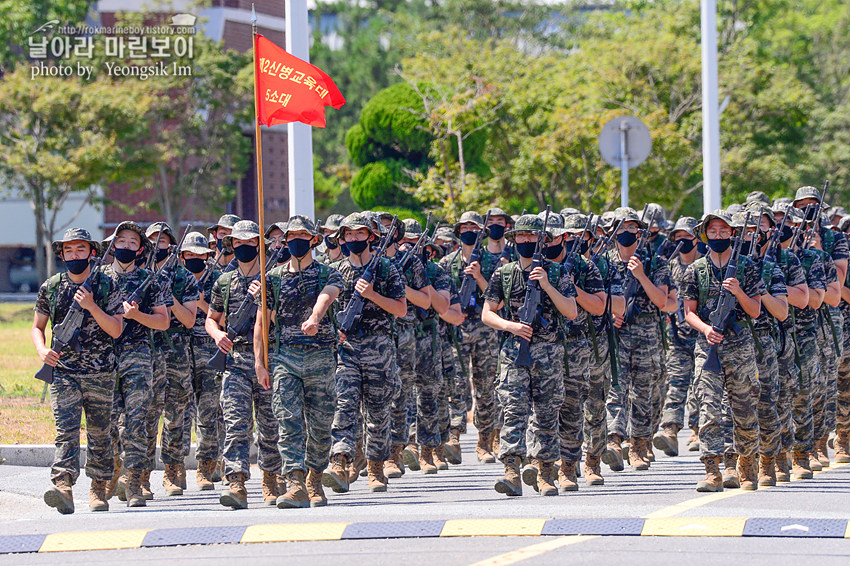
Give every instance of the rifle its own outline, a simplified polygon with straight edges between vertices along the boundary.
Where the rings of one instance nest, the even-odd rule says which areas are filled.
[[[730,321],[730,317],[734,312],[737,301],[734,295],[726,289],[721,289],[720,297],[714,311],[708,316],[714,332],[724,333],[731,322],[733,331],[738,334],[742,331],[735,321]],[[736,239],[726,269],[724,280],[736,277],[738,267],[737,263],[747,226],[749,222],[750,214],[748,211],[741,236]],[[722,370],[719,358],[717,344],[713,344],[709,348],[704,366],[706,370],[718,373]]]
[[[51,349],[59,355],[66,346],[71,346],[75,352],[80,352],[79,334],[87,312],[73,299],[71,305],[64,318],[59,324],[52,327],[52,342]],[[112,249],[115,239],[113,238],[110,242],[105,252],[98,257],[90,266],[89,274],[81,286],[91,293],[93,280],[97,275],[104,258]],[[42,368],[33,376],[47,384],[53,383],[54,367],[43,363]]]
[[[600,255],[608,250],[612,246],[614,241],[616,237],[617,232],[622,223],[622,220],[619,220],[612,228],[611,233],[608,238],[604,240],[600,240],[601,244],[591,255],[590,260],[595,264],[598,260]]]
[[[773,233],[766,244],[767,247],[764,260],[775,264],[780,255],[781,245],[780,239],[789,215],[785,214],[778,228]]]
[[[802,247],[806,250],[811,243],[815,230],[820,228],[820,215],[825,195],[829,187],[830,182],[826,179],[820,201],[814,206],[814,212],[811,225],[808,231]]]
[[[530,327],[535,321],[539,321],[544,330],[548,328],[549,322],[541,317],[541,289],[538,281],[529,279],[526,286],[526,292],[523,304],[518,311],[519,322]],[[530,272],[543,265],[542,250],[545,244],[546,233],[550,211],[550,206],[547,205],[543,228],[538,233],[537,241],[532,260]],[[532,361],[530,354],[530,341],[519,337],[519,350],[515,361],[516,367],[531,367]],[[506,297],[505,301],[509,301],[511,297]]]
[[[508,262],[511,260],[514,248],[513,244],[505,243],[502,252],[500,253],[499,260],[504,260]],[[523,209],[522,215],[525,215],[527,213],[527,209]]]
[[[462,310],[467,311],[474,306],[473,301],[473,293],[477,286],[475,278],[471,275],[464,273],[462,277],[459,292],[460,305]],[[486,227],[489,217],[489,211],[484,219],[484,224],[485,228],[479,232],[468,262],[465,263],[464,269],[472,263],[480,261],[481,254],[480,251],[486,231]]]
[[[364,304],[364,299],[358,291],[354,290],[351,298],[345,308],[337,314],[337,320],[340,330],[346,335],[354,325],[360,318]],[[378,266],[381,259],[384,255],[388,246],[392,243],[397,229],[397,216],[394,216],[391,226],[387,235],[381,242],[379,246],[373,254],[365,270],[360,278],[370,284],[373,280]]]
[[[205,267],[205,269],[201,276],[197,282],[198,288],[203,291],[209,278],[210,278],[215,267],[218,263],[219,259],[223,252],[223,250],[219,250],[218,252],[211,262],[208,261]]]
[[[587,232],[590,227],[592,217],[589,216],[583,231],[578,235],[574,239],[570,250],[565,257],[563,264],[568,274],[571,273],[574,266],[575,260],[578,254],[578,250],[583,239],[584,233]]]
[[[636,314],[636,302],[639,284],[641,283],[628,271],[629,276],[626,288],[625,289],[624,296],[626,303],[626,310],[624,316],[624,321],[629,322],[633,319]],[[642,230],[640,239],[634,253],[639,257],[641,252],[647,241],[649,232],[649,227],[653,221],[657,211],[653,210],[651,214],[649,222],[646,229]],[[650,255],[650,262],[654,257],[654,253]],[[646,269],[645,263],[643,268]]]
[[[430,224],[432,213],[429,212],[426,221],[426,225],[415,244],[407,251],[401,259],[399,264],[402,275],[409,267],[414,256],[418,254],[427,235],[428,228]]]

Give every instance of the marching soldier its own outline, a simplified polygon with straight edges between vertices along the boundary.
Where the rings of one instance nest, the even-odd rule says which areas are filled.
[[[222,215],[216,224],[211,225],[207,228],[209,235],[215,239],[216,245],[217,251],[218,249],[216,267],[223,272],[232,270],[235,265],[232,251],[226,249],[223,245],[223,237],[230,235],[236,223],[241,220],[238,216],[231,214]]]

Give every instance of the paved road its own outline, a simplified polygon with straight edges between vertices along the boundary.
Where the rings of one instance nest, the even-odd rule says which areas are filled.
[[[262,506],[257,476],[249,482],[250,502],[248,511],[233,511],[218,506],[218,492],[197,492],[189,476],[189,489],[184,497],[166,499],[160,490],[146,509],[129,510],[113,498],[111,512],[94,514],[87,510],[87,482],[83,477],[74,491],[78,513],[64,517],[45,507],[40,497],[49,480],[47,469],[0,465],[0,524],[2,535],[43,534],[80,531],[240,526],[277,523],[441,521],[456,519],[531,519],[685,517],[784,518],[791,524],[807,519],[850,519],[850,466],[836,466],[812,479],[747,493],[729,489],[722,494],[699,495],[693,488],[704,472],[694,452],[673,459],[661,455],[650,471],[613,473],[603,466],[607,485],[592,488],[582,485],[577,493],[550,498],[539,497],[527,488],[524,497],[507,499],[492,490],[493,481],[501,474],[501,466],[470,461],[474,439],[470,434],[462,440],[467,462],[433,477],[409,471],[401,480],[393,480],[387,494],[370,494],[364,480],[357,481],[348,495],[330,494],[330,505],[324,509],[284,510]],[[279,563],[283,555],[292,564],[315,564],[323,559],[378,564],[470,565],[482,561],[486,564],[563,564],[568,560],[618,562],[634,565],[666,563],[715,564],[724,560],[739,562],[745,553],[748,565],[805,563],[846,564],[850,551],[850,539],[826,539],[614,536],[596,537],[506,537],[390,539],[167,547],[63,553],[62,563],[132,563],[190,559],[199,564],[218,564],[249,558],[254,564]],[[0,563],[29,564],[55,562],[59,556],[40,554],[0,555]],[[161,471],[151,478],[156,492],[161,480]]]

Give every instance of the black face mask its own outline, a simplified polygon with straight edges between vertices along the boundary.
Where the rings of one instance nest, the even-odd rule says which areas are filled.
[[[564,248],[563,241],[561,243],[544,248],[543,255],[547,258],[545,259],[554,260],[560,255]]]
[[[536,247],[536,242],[527,242],[523,243],[516,243],[515,248],[517,252],[521,257],[525,258],[529,258],[533,257]]]
[[[216,248],[218,251],[222,251],[223,249],[223,240],[221,239],[216,239]]]
[[[280,248],[276,261],[279,265],[287,262],[291,257],[291,253],[288,247],[284,246]]]
[[[707,245],[703,242],[698,240],[697,245],[697,252],[704,256],[707,252],[708,250]]]
[[[332,240],[330,236],[324,236],[324,241],[325,245],[328,250],[333,250],[338,248],[339,244],[334,240]]]
[[[467,245],[473,245],[476,243],[478,232],[474,231],[466,232],[460,234],[460,238],[463,243]]]
[[[259,252],[258,248],[256,246],[246,245],[241,245],[241,246],[234,248],[234,254],[236,258],[239,262],[245,263],[249,263],[253,261],[257,256]]]
[[[66,267],[69,272],[75,275],[79,275],[83,273],[89,266],[89,257],[84,259],[66,260],[64,262]]]
[[[694,250],[695,244],[693,240],[686,239],[682,238],[684,239],[676,240],[676,245],[681,244],[680,253],[687,254]]]
[[[750,241],[745,241],[741,243],[740,254],[743,256],[747,256],[750,254],[752,247],[752,242]]]
[[[654,241],[660,233],[660,231],[656,232],[650,232],[650,234],[648,238],[649,241]]]
[[[578,251],[579,255],[583,255],[586,254],[590,246],[590,241],[588,240],[583,240],[580,245]]]
[[[166,249],[157,249],[155,256],[155,260],[157,264],[164,260],[168,257],[170,251],[167,247]]]
[[[297,258],[303,258],[310,252],[311,246],[311,241],[306,239],[297,238],[287,242],[287,246],[290,253]]]
[[[356,255],[360,255],[366,250],[369,245],[369,241],[366,240],[359,241],[347,242],[347,246],[350,252]]]
[[[192,258],[184,260],[184,264],[187,270],[194,274],[202,273],[205,270],[206,264],[205,260],[201,258]]]
[[[806,221],[810,221],[814,220],[816,211],[814,206],[807,208],[805,215],[805,217]]]
[[[619,244],[627,248],[635,244],[637,240],[637,234],[630,232],[623,232],[616,237]]]
[[[431,258],[431,254],[429,250],[426,249],[421,252],[423,262],[427,263],[429,262]]]
[[[113,255],[118,262],[123,264],[127,264],[131,263],[135,260],[137,255],[137,251],[123,248],[114,248],[113,251]]]
[[[713,251],[717,253],[723,253],[730,247],[731,243],[731,238],[727,238],[723,239],[709,239],[707,243],[708,247]]]
[[[505,231],[505,227],[497,224],[495,224],[488,227],[489,231],[489,238],[492,240],[501,240],[504,235]],[[474,244],[474,240],[472,243]]]
[[[780,237],[780,242],[784,242],[788,240],[792,237],[793,233],[793,228],[788,225],[784,225]]]
[[[340,246],[341,251],[344,256],[347,257],[350,255],[350,250],[347,242],[343,242]]]

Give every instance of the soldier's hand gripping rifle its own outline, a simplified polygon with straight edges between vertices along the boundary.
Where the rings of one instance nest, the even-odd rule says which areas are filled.
[[[773,231],[766,244],[767,247],[764,258],[765,261],[775,265],[776,262],[780,255],[781,245],[781,237],[789,215],[785,214],[778,228]]]
[[[549,322],[541,317],[541,296],[542,292],[539,281],[528,278],[524,302],[518,311],[519,322],[530,327],[535,321],[539,321],[544,330],[549,326]],[[543,228],[538,232],[536,245],[532,260],[530,271],[543,266],[542,251],[545,245],[546,233],[550,211],[550,207],[548,205],[545,214]],[[530,354],[530,340],[520,337],[516,337],[519,341],[519,350],[514,364],[519,367],[531,367],[532,361]],[[504,299],[509,302],[510,297]]]
[[[427,233],[430,225],[432,215],[429,211],[426,221],[426,225],[415,244],[406,251],[399,264],[400,268],[399,270],[403,274],[408,269],[414,256],[418,255],[424,242],[428,235]]]
[[[52,326],[52,342],[51,349],[60,355],[65,347],[71,347],[77,352],[81,352],[81,346],[79,342],[79,334],[87,312],[75,301],[73,301],[62,321]],[[105,256],[109,254],[112,249],[115,239],[113,238],[106,249],[90,266],[89,274],[81,287],[92,293],[92,285],[99,272],[100,267]],[[34,377],[48,384],[53,383],[54,367],[44,364]]]
[[[500,262],[503,260],[507,262],[510,262],[513,256],[513,252],[514,248],[513,244],[508,243],[506,242],[500,254],[499,258]],[[527,213],[527,209],[523,209],[522,215],[525,215]]]
[[[626,309],[624,315],[624,321],[631,322],[637,314],[636,299],[641,285],[635,276],[629,270],[628,278],[624,292],[624,296],[626,303]],[[639,259],[644,247],[648,240],[649,232],[649,228],[654,220],[657,211],[653,210],[646,228],[642,230],[634,255]],[[651,270],[651,262],[655,254],[648,254],[650,260],[649,267]],[[646,272],[647,266],[644,262],[643,267]],[[641,219],[643,222],[643,215]]]
[[[735,334],[739,334],[742,329],[731,318],[734,313],[737,301],[734,295],[725,288],[721,288],[721,293],[715,309],[709,314],[709,321],[714,331],[721,334],[725,333],[730,324]],[[725,271],[724,280],[736,277],[738,266],[738,259],[750,216],[748,211],[741,233],[735,242]],[[718,373],[722,370],[719,358],[717,344],[712,344],[709,348],[704,366],[706,370]],[[707,257],[705,261],[711,261]]]
[[[355,289],[351,298],[345,308],[337,314],[337,321],[340,331],[344,334],[348,333],[359,319],[362,312],[365,300],[361,294]],[[388,233],[371,257],[367,266],[360,278],[368,283],[372,283],[379,264],[386,251],[386,248],[393,242],[397,228],[397,216],[394,216]]]
[[[207,282],[211,276],[213,271],[219,260],[224,250],[219,250],[216,255],[211,262],[208,261],[202,274],[197,283],[198,288],[202,291],[205,287]]]
[[[827,180],[824,185],[820,200],[814,206],[814,213],[812,217],[811,224],[805,238],[802,248],[807,249],[811,244],[815,231],[819,231],[820,227],[820,216],[825,195],[829,187],[830,182]],[[808,219],[808,213],[806,217]],[[804,224],[806,220],[804,219]]]
[[[597,263],[600,256],[611,248],[616,237],[617,232],[622,224],[622,220],[619,220],[612,228],[611,232],[608,238],[600,241],[600,244],[590,257],[590,262]]]
[[[473,300],[473,294],[477,286],[477,282],[472,275],[464,273],[462,277],[459,289],[459,298],[462,311],[467,311],[474,306],[472,302]],[[481,247],[485,236],[487,232],[486,226],[489,219],[489,211],[484,219],[483,227],[479,232],[468,262],[464,265],[464,269],[474,262],[480,262],[481,256]]]
[[[578,255],[578,251],[585,234],[591,227],[592,216],[589,215],[583,231],[580,234],[576,235],[568,252],[565,257],[563,264],[567,273],[571,274],[575,264]]]

